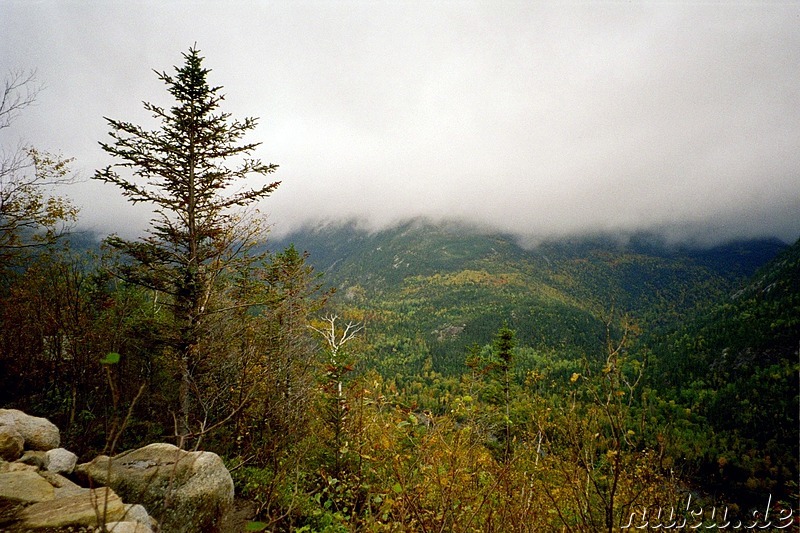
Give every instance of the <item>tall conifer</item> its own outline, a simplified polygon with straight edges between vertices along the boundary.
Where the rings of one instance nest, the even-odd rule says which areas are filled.
[[[189,433],[191,373],[202,357],[203,323],[212,311],[209,307],[216,284],[223,273],[237,257],[254,230],[252,226],[243,225],[235,213],[272,194],[280,182],[267,183],[253,188],[244,187],[242,181],[274,172],[277,166],[249,157],[260,143],[243,143],[242,137],[256,126],[257,118],[235,119],[218,109],[224,96],[219,93],[221,87],[210,86],[206,78],[210,71],[202,66],[203,59],[196,48],[190,48],[181,67],[175,67],[175,75],[156,72],[176,102],[168,109],[144,102],[144,107],[161,124],[157,129],[148,130],[132,123],[107,118],[112,140],[100,146],[118,161],[95,173],[94,178],[118,186],[130,202],[150,204],[155,214],[145,237],[132,241],[114,237],[109,239],[110,244],[131,259],[121,270],[121,275],[129,281],[164,294],[173,321],[165,340],[177,358],[181,374],[179,416],[179,429],[184,435]]]

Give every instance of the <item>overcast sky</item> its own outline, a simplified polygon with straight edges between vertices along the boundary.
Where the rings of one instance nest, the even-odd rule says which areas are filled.
[[[331,2],[278,1],[194,2],[178,1],[0,0],[0,71],[35,69],[46,87],[37,101],[0,139],[4,147],[20,139],[76,159],[73,168],[86,178],[111,161],[96,143],[108,137],[104,116],[151,125],[140,103],[172,104],[152,69],[171,71],[193,43],[203,52],[213,85],[224,85],[225,109],[238,117],[261,117],[249,140],[263,142],[258,157],[281,166],[274,176],[284,183],[262,206],[279,234],[316,220],[358,218],[373,229],[412,216],[464,219],[530,237],[605,231],[661,230],[671,236],[718,241],[736,237],[778,236],[790,242],[800,237],[800,2],[613,2],[391,1]],[[122,233],[146,226],[149,215],[130,209],[113,186],[90,180],[67,191],[82,207],[83,226]]]

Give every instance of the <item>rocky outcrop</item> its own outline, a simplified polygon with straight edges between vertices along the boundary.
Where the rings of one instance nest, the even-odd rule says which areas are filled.
[[[0,531],[33,531],[45,529],[83,530],[105,524],[107,530],[117,533],[132,533],[220,531],[233,503],[234,492],[232,478],[218,455],[208,452],[187,452],[169,444],[154,444],[111,457],[101,456],[90,462],[76,466],[77,458],[74,453],[59,447],[60,439],[58,428],[45,419],[31,416],[17,410],[0,409]]]
[[[111,457],[101,456],[91,462],[76,466],[76,474],[88,483],[108,485],[127,501],[141,503],[152,514],[159,518],[163,530],[177,533],[202,531],[207,532],[220,531],[225,515],[230,511],[233,503],[234,491],[232,479],[219,456],[209,452],[187,452],[169,444],[157,443]]]

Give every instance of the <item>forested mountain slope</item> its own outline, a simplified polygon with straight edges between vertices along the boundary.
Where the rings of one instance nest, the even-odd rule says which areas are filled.
[[[473,344],[485,344],[504,321],[516,330],[520,343],[577,357],[602,350],[606,316],[628,314],[641,328],[654,329],[673,324],[727,294],[786,245],[776,241],[751,241],[708,249],[668,246],[654,236],[638,235],[624,241],[608,237],[601,237],[545,242],[526,250],[512,236],[488,233],[455,224],[434,224],[418,220],[376,233],[362,232],[349,225],[328,226],[294,234],[286,240],[311,253],[310,260],[324,276],[325,283],[338,288],[337,302],[361,310],[370,323],[371,341],[379,366],[415,373],[428,357],[435,369],[449,373],[461,373],[466,348]],[[403,361],[393,361],[394,354],[401,354]]]
[[[699,425],[692,429],[705,444],[701,452],[685,450],[705,473],[707,478],[726,488],[741,487],[754,492],[772,489],[797,479],[800,454],[800,386],[798,382],[800,337],[800,240],[761,269],[738,290],[719,300],[704,316],[688,321],[654,345],[657,357],[652,385],[686,406],[698,417]],[[693,440],[684,434],[681,439],[687,442]]]
[[[550,376],[552,394],[564,394],[563,383],[587,361],[602,361],[606,347],[606,321],[629,317],[637,333],[633,349],[645,362],[650,415],[660,433],[652,435],[686,476],[747,502],[748,492],[756,499],[766,491],[785,497],[798,473],[798,347],[800,343],[800,243],[789,246],[775,240],[745,241],[709,248],[667,245],[653,235],[637,235],[625,240],[601,237],[545,242],[526,250],[511,236],[484,233],[460,226],[415,221],[371,235],[348,226],[325,227],[291,236],[292,242],[308,251],[326,283],[339,289],[334,301],[342,311],[368,323],[364,356],[368,365],[401,382],[415,382],[428,371],[457,377],[466,373],[465,359],[472,346],[486,346],[504,322],[516,331],[521,349],[517,353],[518,380],[531,374]],[[432,399],[447,391],[425,390],[436,382],[413,386]]]

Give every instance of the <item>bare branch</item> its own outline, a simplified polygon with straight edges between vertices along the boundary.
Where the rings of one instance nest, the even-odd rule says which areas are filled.
[[[17,70],[9,72],[4,84],[3,90],[0,96],[0,130],[9,127],[14,121],[22,110],[34,104],[42,86],[36,82],[36,70],[26,72]]]
[[[66,198],[51,194],[50,188],[76,181],[76,177],[69,169],[71,159],[39,150],[20,142],[14,147],[1,147],[0,152],[0,259],[6,262],[20,257],[19,250],[51,243],[67,232],[71,224],[77,220],[77,208]],[[41,87],[36,81],[36,72],[11,71],[0,92],[0,130],[10,126],[22,110],[34,104]]]
[[[324,329],[320,329],[312,325],[306,326],[321,335],[327,344],[332,356],[335,358],[342,347],[348,342],[354,338],[356,334],[360,332],[364,327],[363,323],[349,321],[337,339],[336,322],[339,318],[338,315],[330,314],[321,319],[329,325]]]

